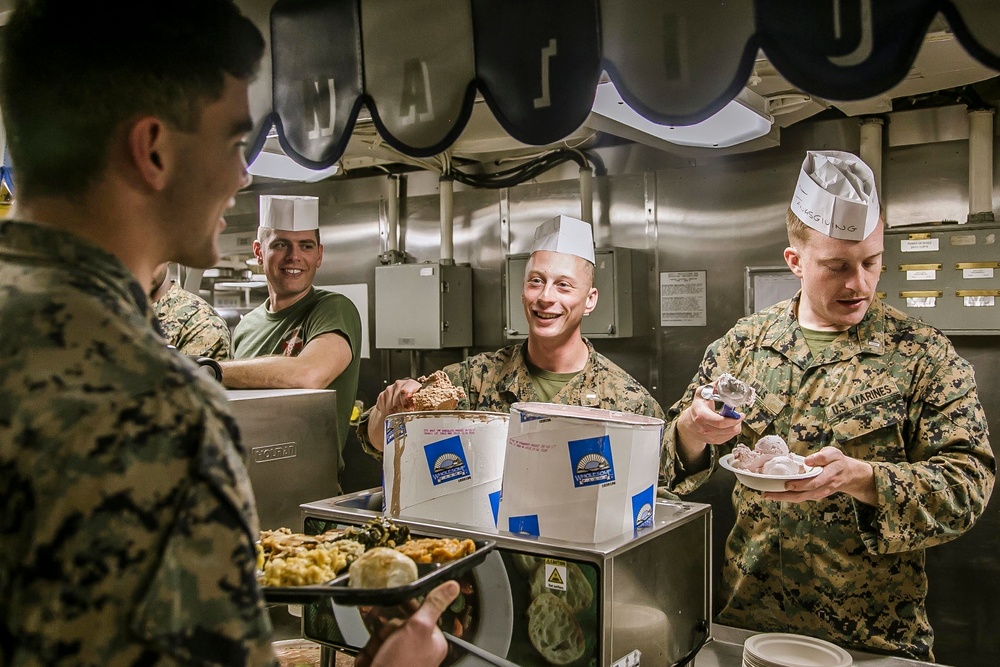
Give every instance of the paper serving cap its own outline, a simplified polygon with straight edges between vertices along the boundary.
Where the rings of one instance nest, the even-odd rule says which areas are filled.
[[[595,260],[592,226],[588,223],[568,216],[561,215],[547,221],[536,228],[531,253],[542,250],[556,252],[578,256],[593,264]]]
[[[318,229],[318,197],[304,196],[261,195],[259,199],[259,226],[266,228],[287,231],[308,231]]]
[[[802,165],[790,206],[796,217],[809,227],[823,234],[837,239],[861,241],[868,237],[875,229],[879,220],[880,208],[873,171],[861,159],[850,153],[839,151],[809,151]]]

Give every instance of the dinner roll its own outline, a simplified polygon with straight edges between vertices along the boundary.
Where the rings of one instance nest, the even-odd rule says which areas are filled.
[[[367,551],[350,565],[349,572],[349,586],[353,588],[392,588],[410,584],[418,578],[418,571],[416,563],[409,557],[392,548],[382,547],[376,547]]]

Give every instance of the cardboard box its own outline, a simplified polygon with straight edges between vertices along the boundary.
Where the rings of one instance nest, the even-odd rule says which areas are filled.
[[[663,419],[585,407],[538,403],[515,403],[511,408],[503,477],[503,486],[497,525],[500,530],[586,543],[594,543],[632,533],[653,523],[654,498],[658,477]]]
[[[410,517],[461,524],[495,532],[509,416],[502,413],[467,411],[428,411],[398,413],[387,417],[383,467],[385,508],[392,517]]]

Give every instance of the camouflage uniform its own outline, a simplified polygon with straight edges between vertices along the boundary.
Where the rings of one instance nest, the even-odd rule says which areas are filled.
[[[525,362],[523,343],[492,352],[480,354],[444,368],[453,384],[464,389],[467,399],[456,408],[462,410],[479,410],[508,413],[512,403],[539,401]],[[662,408],[642,385],[622,369],[595,350],[590,342],[584,339],[589,349],[589,357],[585,367],[555,395],[552,402],[560,404],[585,406],[664,418]],[[678,476],[673,449],[661,453],[661,483],[671,486]],[[370,444],[367,433],[367,412],[359,423],[358,434],[365,451],[381,459],[381,453]],[[689,482],[685,480],[684,490]]]
[[[944,334],[875,299],[862,322],[833,341],[825,351],[813,359],[795,317],[797,296],[743,320],[710,347],[684,398],[668,411],[667,441],[676,443],[676,418],[689,404],[695,390],[727,371],[750,383],[758,393],[753,405],[746,409],[740,440],[751,446],[762,436],[775,433],[786,439],[792,451],[805,456],[830,445],[873,465],[878,503],[872,508],[841,492],[815,502],[787,503],[765,500],[761,494],[737,484],[732,494],[737,520],[727,543],[722,588],[724,603],[718,622],[756,630],[801,632],[850,647],[887,652],[925,660],[932,659],[932,632],[925,609],[924,549],[954,539],[970,528],[985,508],[995,477],[995,461],[988,442],[987,422],[978,399],[971,365],[957,354]]]
[[[221,665],[276,664],[269,642],[271,628],[255,576],[256,511],[236,428],[221,388],[185,357],[166,348],[155,331],[143,288],[115,257],[63,231],[5,220],[0,223],[0,426],[0,535],[0,665]]]
[[[166,293],[153,304],[153,308],[168,342],[184,355],[202,356],[222,360],[229,358],[231,345],[230,332],[226,323],[204,299],[172,283]]]

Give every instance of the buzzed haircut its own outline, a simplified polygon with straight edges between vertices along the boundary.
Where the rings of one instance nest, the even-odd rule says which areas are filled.
[[[154,114],[181,131],[193,131],[198,127],[201,107],[222,97],[226,74],[245,80],[253,78],[264,49],[263,37],[251,21],[242,15],[232,0],[102,0],[93,3],[70,0],[20,0],[4,30],[0,62],[0,100],[15,179],[16,196],[64,196],[82,193],[105,168],[113,133],[129,118]]]

